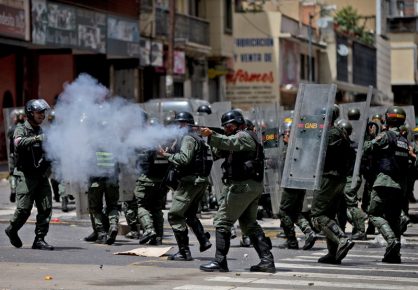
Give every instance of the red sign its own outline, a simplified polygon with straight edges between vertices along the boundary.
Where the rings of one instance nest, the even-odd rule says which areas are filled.
[[[273,83],[274,79],[273,72],[259,73],[251,73],[247,71],[242,69],[238,69],[238,70],[231,74],[227,74],[227,82],[234,83],[238,82],[245,83]]]

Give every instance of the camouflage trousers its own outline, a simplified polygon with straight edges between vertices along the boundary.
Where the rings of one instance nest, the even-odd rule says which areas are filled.
[[[258,203],[263,189],[263,184],[253,180],[246,180],[244,181],[234,181],[224,186],[223,193],[224,197],[214,218],[214,226],[217,228],[222,228],[229,232],[238,219],[243,236],[257,235],[264,232],[256,220],[257,216]]]
[[[90,213],[94,219],[95,229],[98,233],[105,232],[105,223],[103,220],[103,197],[106,204],[106,211],[109,221],[109,225],[118,228],[119,218],[118,204],[119,196],[119,188],[117,183],[107,178],[93,178],[91,182],[90,186],[88,190],[88,197],[89,209]]]
[[[144,231],[149,230],[154,230],[157,234],[157,236],[162,237],[163,233],[163,227],[164,223],[163,212],[162,210],[164,206],[165,200],[165,196],[167,193],[167,189],[163,188],[160,182],[153,182],[137,180],[134,192],[136,199],[136,211],[138,219]]]
[[[16,179],[16,209],[12,218],[10,221],[11,226],[17,231],[25,224],[30,215],[34,202],[37,208],[37,211],[35,231],[36,236],[41,237],[45,237],[49,230],[49,225],[52,213],[52,191],[47,177],[35,174],[26,174],[20,171],[15,170],[14,175]]]
[[[177,190],[173,194],[173,198],[172,205],[168,213],[168,220],[170,224],[174,231],[185,231],[187,228],[186,219],[189,217],[195,219],[198,208],[208,184],[207,182],[198,182],[188,181],[182,180]]]
[[[295,224],[300,228],[302,232],[306,233],[306,232],[311,230],[311,228],[308,220],[303,216],[302,212],[303,204],[305,196],[306,191],[299,189],[284,188],[282,195],[280,204],[279,217],[281,222],[281,226],[283,229],[286,237],[295,237]]]

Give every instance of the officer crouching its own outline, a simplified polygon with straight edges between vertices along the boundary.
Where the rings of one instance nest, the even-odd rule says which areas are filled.
[[[262,229],[256,220],[258,204],[263,190],[264,157],[263,148],[254,132],[246,130],[245,120],[240,112],[233,110],[224,114],[221,119],[226,135],[221,135],[207,128],[201,128],[201,135],[208,137],[208,143],[212,148],[213,154],[224,157],[225,161],[222,165],[224,172],[223,178],[224,182],[224,198],[214,219],[214,225],[216,229],[216,249],[215,258],[212,262],[200,266],[201,270],[209,272],[217,271],[224,272],[229,271],[227,263],[227,256],[230,246],[231,227],[238,220],[243,234],[250,237],[251,241],[261,260],[260,264],[250,267],[251,272],[275,272],[274,258],[270,250],[272,248],[270,239],[266,237]]]
[[[38,215],[37,213],[35,232],[36,236],[31,249],[52,250],[55,248],[48,244],[44,239],[48,232],[50,220],[52,212],[52,194],[48,178],[50,163],[44,159],[44,152],[42,146],[44,137],[41,125],[45,118],[45,113],[50,107],[44,99],[29,100],[25,107],[25,112],[28,119],[22,124],[17,126],[13,135],[16,158],[16,167],[13,174],[16,178],[16,209],[14,215],[5,231],[12,245],[18,248],[22,247],[22,242],[17,233],[30,216],[34,201],[36,204]]]

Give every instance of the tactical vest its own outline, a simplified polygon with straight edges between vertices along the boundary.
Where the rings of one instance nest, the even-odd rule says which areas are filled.
[[[157,156],[157,155],[155,150],[147,150],[149,151],[144,151],[139,154],[139,165],[141,172],[142,173],[149,177],[163,177],[167,171],[169,164],[168,160],[162,157]]]
[[[350,170],[351,163],[350,158],[352,158],[349,138],[348,137],[341,128],[336,127],[332,127],[329,132],[329,134],[337,134],[339,138],[328,145],[326,153],[323,173],[330,173],[337,174],[340,176],[347,176]]]
[[[45,173],[50,167],[50,162],[45,159],[45,155],[44,151],[42,147],[42,143],[33,143],[30,147],[26,148],[20,148],[19,150],[15,150],[14,155],[15,153],[16,159],[16,166],[19,171],[26,172],[41,174]],[[37,132],[29,131],[26,126],[22,125],[24,129],[25,133],[25,137],[34,137],[38,135],[42,134],[42,129],[40,126]]]
[[[117,173],[117,168],[113,153],[108,152],[104,151],[97,151],[96,154],[96,161],[97,171],[95,175],[98,177],[116,177]]]
[[[186,176],[193,175],[198,176],[205,177],[209,176],[213,163],[211,152],[209,147],[200,136],[195,133],[191,132],[184,136],[191,136],[195,140],[198,145],[191,162],[186,166],[178,168],[177,169],[179,172],[180,176]]]
[[[388,139],[388,148],[380,152],[377,157],[377,161],[378,171],[390,176],[395,179],[404,175],[407,173],[409,155],[408,142],[405,137],[393,131],[390,130],[385,132]]]
[[[255,133],[251,131],[245,131],[251,136],[256,144],[256,152],[242,151],[239,152],[235,151],[230,151],[228,155],[222,165],[223,173],[223,180],[241,181],[251,179],[258,181],[262,181],[264,176],[264,154],[263,147],[260,142],[259,142]]]

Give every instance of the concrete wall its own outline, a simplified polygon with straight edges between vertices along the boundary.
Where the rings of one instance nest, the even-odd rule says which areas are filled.
[[[233,38],[232,34],[226,34],[224,30],[225,15],[224,6],[224,0],[211,0],[206,2],[206,13],[207,19],[210,23],[210,42],[212,50],[212,55],[217,56],[226,56],[231,57],[233,54]]]
[[[39,85],[38,89],[40,97],[44,98],[50,105],[54,105],[55,102],[54,97],[62,92],[64,83],[72,81],[74,77],[73,62],[73,56],[69,54],[60,54],[58,55],[39,55]]]

